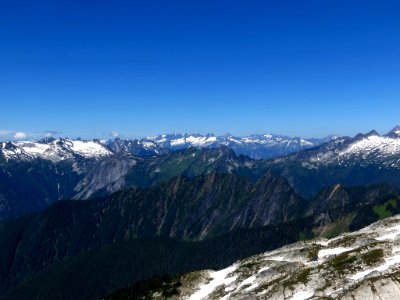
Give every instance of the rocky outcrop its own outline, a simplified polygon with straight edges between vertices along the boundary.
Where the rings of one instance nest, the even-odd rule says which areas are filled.
[[[177,286],[181,284],[176,295],[168,299],[277,299],[281,300],[292,299],[388,299],[400,299],[400,217],[396,216],[376,223],[360,231],[349,234],[345,234],[331,240],[319,239],[294,244],[240,261],[225,269],[217,271],[202,271],[186,274],[172,282]],[[149,292],[153,299],[166,299],[157,289]]]

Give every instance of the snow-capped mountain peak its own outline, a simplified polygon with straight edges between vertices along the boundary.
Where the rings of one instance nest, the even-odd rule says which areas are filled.
[[[335,165],[344,167],[353,166],[358,166],[363,167],[373,165],[383,168],[400,168],[400,135],[396,135],[400,132],[399,127],[395,127],[389,134],[380,135],[374,129],[366,134],[357,134],[354,138],[346,137],[333,139],[327,143],[325,143],[318,147],[298,153],[294,154],[287,158],[281,158],[275,159],[276,163],[281,163],[287,160],[296,160],[308,169],[317,168],[320,166]]]
[[[190,134],[184,133],[186,134],[164,134],[156,136],[151,137],[147,137],[146,139],[152,141],[165,148],[170,148],[174,150],[190,147],[188,146],[199,147],[206,147],[211,145],[217,141],[217,138],[212,134],[200,135],[202,134]]]
[[[395,126],[386,136],[394,138],[400,138],[400,126]]]
[[[368,134],[362,139],[351,144],[348,148],[338,154],[340,155],[338,156],[369,154],[377,153],[379,155],[391,155],[396,153],[400,154],[400,139],[396,139],[384,136],[372,135]]]

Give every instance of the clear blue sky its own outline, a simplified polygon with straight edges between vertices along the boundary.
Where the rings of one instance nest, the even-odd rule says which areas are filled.
[[[269,132],[307,137],[322,136],[332,133],[352,135],[358,132],[373,129],[384,132],[400,122],[400,1],[297,1],[195,1],[97,1],[16,1],[0,2],[0,138],[9,137],[19,130],[31,137],[40,135],[47,131],[70,137],[108,137],[114,130],[126,137],[138,137],[169,132],[230,133],[238,135]]]

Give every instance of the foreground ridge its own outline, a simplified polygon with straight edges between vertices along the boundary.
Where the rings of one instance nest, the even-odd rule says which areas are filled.
[[[247,297],[253,299],[399,299],[400,292],[400,216],[395,216],[375,223],[363,229],[356,232],[344,234],[329,240],[320,238],[304,242],[300,242],[269,252],[258,255],[239,261],[225,269],[217,271],[206,270],[187,274],[177,279],[181,285],[173,299],[243,299]],[[152,295],[152,299],[166,299],[161,292],[155,291]]]

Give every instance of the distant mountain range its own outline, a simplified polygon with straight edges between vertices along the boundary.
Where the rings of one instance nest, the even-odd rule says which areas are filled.
[[[319,145],[336,138],[336,136],[330,136],[320,139],[305,139],[297,137],[289,137],[280,135],[268,134],[251,135],[244,137],[237,137],[227,134],[222,136],[193,134],[170,134],[166,135],[160,135],[146,139],[152,141],[158,145],[165,149],[176,150],[183,149],[188,147],[207,148],[216,148],[225,146],[233,150],[238,155],[245,155],[255,159],[267,159],[292,153],[305,149],[311,148]]]
[[[257,160],[241,155],[236,155],[229,145],[215,148],[206,142],[212,137],[198,138],[197,142],[191,138],[169,138],[160,136],[152,141],[148,140],[134,141],[116,139],[112,141],[90,140],[48,139],[37,142],[28,141],[0,143],[0,219],[8,218],[40,210],[59,199],[85,199],[108,195],[119,190],[131,187],[144,187],[154,185],[179,175],[190,178],[215,171],[223,173],[231,173],[257,180],[269,171],[287,179],[296,192],[305,197],[311,197],[324,188],[338,183],[350,186],[389,182],[400,187],[400,147],[399,126],[383,137],[373,131],[367,134],[360,134],[353,138],[345,137],[337,137],[317,146],[288,155],[267,160]],[[191,141],[190,145],[203,145],[199,148],[188,147],[187,142],[172,142],[180,139]],[[178,145],[184,149],[178,150],[171,145]]]
[[[205,135],[195,134],[165,134],[138,140],[126,140],[117,138],[113,140],[75,140],[66,138],[62,139],[46,138],[39,141],[24,141],[4,142],[0,144],[3,154],[6,159],[17,158],[23,159],[38,158],[38,157],[54,161],[64,160],[78,155],[88,158],[105,156],[123,152],[129,153],[136,156],[148,156],[165,154],[172,151],[180,150],[191,147],[200,148],[212,148],[227,147],[235,151],[236,155],[245,155],[255,159],[266,159],[288,154],[320,145],[338,137],[332,136],[321,139],[306,139],[295,137],[293,138],[285,136],[269,134],[259,135],[253,135],[246,137],[237,137],[230,135],[217,136],[210,134]]]
[[[167,154],[167,153],[192,147],[199,148],[212,148],[227,147],[231,149],[238,155],[245,155],[254,159],[269,159],[290,154],[317,147],[332,141],[337,145],[347,146],[348,142],[358,139],[362,140],[366,135],[360,134],[353,139],[346,137],[341,137],[332,135],[321,139],[307,139],[270,134],[253,135],[245,137],[236,137],[228,134],[220,136],[216,136],[212,134],[203,135],[199,134],[165,134],[141,139],[129,140],[117,138],[113,140],[88,140],[61,138],[57,139],[47,138],[37,141],[10,141],[0,143],[0,149],[4,159],[25,159],[40,158],[55,161],[63,160],[78,156],[89,158],[105,156],[123,152],[138,156],[147,156]],[[389,153],[397,150],[398,145],[392,143],[392,139],[399,139],[400,127],[396,126],[388,134],[381,136],[375,131],[371,131],[367,136],[376,136],[381,138],[374,141],[370,141],[366,144],[360,144],[356,147],[372,149],[380,147]],[[353,152],[360,152],[355,148],[348,151],[348,156]],[[325,161],[329,158],[324,156]]]

